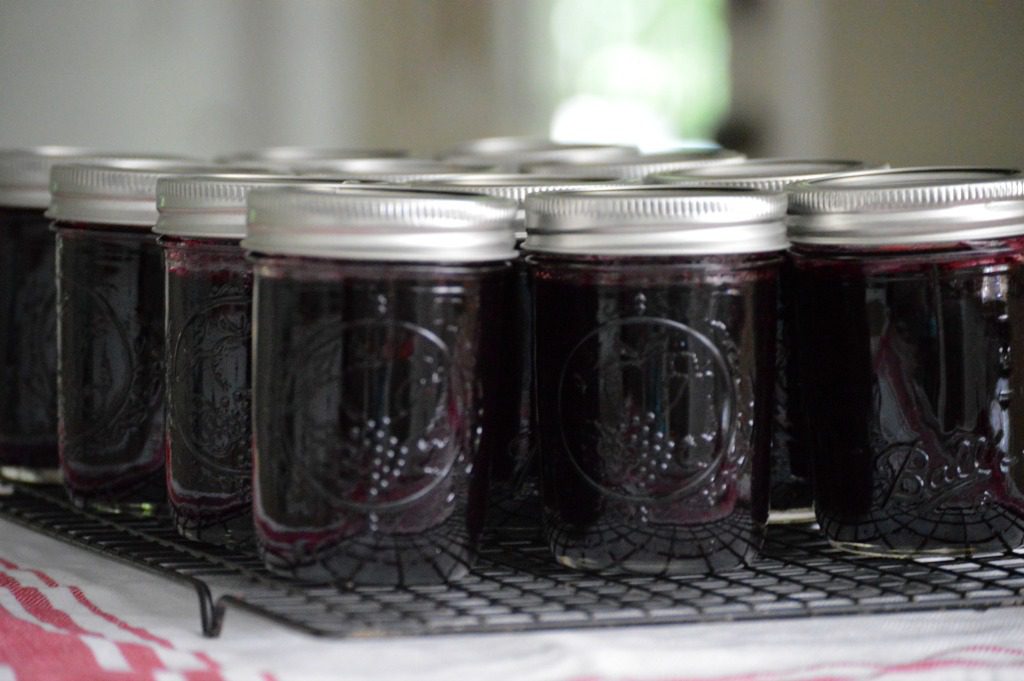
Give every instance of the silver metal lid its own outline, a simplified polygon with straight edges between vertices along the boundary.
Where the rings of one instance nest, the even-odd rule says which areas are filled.
[[[556,163],[562,165],[609,162],[639,156],[639,151],[635,146],[601,144],[560,143],[544,139],[514,138],[487,138],[468,142],[441,155],[446,162],[466,166],[493,165],[495,170],[501,172],[521,172],[527,164]],[[586,173],[590,175],[603,175],[607,173]]]
[[[640,180],[648,175],[672,171],[697,168],[710,165],[735,164],[745,159],[744,155],[735,151],[724,149],[707,149],[701,148],[644,155],[626,159],[580,164],[568,164],[544,162],[528,164],[523,168],[526,173],[562,174],[583,173],[590,175],[612,176],[622,179]]]
[[[114,158],[128,159],[135,158],[185,159],[185,157],[169,155],[149,155],[118,153],[83,147],[57,146],[42,146],[29,148],[0,151],[0,205],[24,208],[46,209],[50,202],[50,175],[53,165],[86,162],[91,159]]]
[[[464,156],[500,156],[525,151],[548,149],[562,145],[548,138],[528,136],[495,136],[468,140],[460,143],[439,154],[439,158],[459,157]]]
[[[272,146],[259,149],[237,152],[217,157],[216,161],[225,163],[250,162],[269,162],[273,164],[287,164],[299,162],[347,159],[372,158],[392,158],[403,157],[407,155],[406,150],[390,149],[314,147],[315,146]]]
[[[377,183],[399,183],[442,180],[450,176],[464,174],[469,171],[466,167],[429,159],[405,158],[365,158],[312,162],[295,165],[294,170],[300,175],[313,175],[352,182]],[[476,170],[488,170],[491,166],[479,166]]]
[[[604,177],[585,177],[487,173],[469,173],[453,176],[438,181],[413,183],[410,188],[440,191],[480,194],[499,197],[515,201],[519,207],[516,222],[516,238],[520,241],[526,238],[524,202],[527,196],[536,193],[558,191],[575,191],[624,188],[628,186],[622,183],[615,183],[614,178]]]
[[[529,251],[579,255],[635,256],[640,255],[698,255],[766,252],[782,250],[788,247],[784,222],[787,202],[785,194],[726,188],[708,190],[667,187],[636,186],[631,189],[535,194],[526,199],[528,237],[522,248]]]
[[[770,158],[743,160],[735,163],[710,165],[701,167],[654,174],[647,176],[644,181],[653,184],[668,184],[692,187],[739,187],[765,191],[784,191],[790,184],[822,178],[835,174],[864,170],[869,167],[861,161],[840,160]]]
[[[248,236],[241,244],[249,251],[269,254],[376,261],[443,262],[483,262],[516,258],[512,223],[516,212],[516,203],[499,198],[459,194],[350,186],[330,189],[256,189],[249,194]]]
[[[159,178],[167,175],[200,174],[223,172],[224,166],[197,165],[195,161],[149,158],[135,158],[120,157],[107,159],[90,159],[88,164],[55,165],[52,170],[50,183],[52,198],[46,216],[56,220],[86,222],[100,224],[134,226],[150,229],[157,221],[156,185]]]
[[[996,238],[1024,234],[1024,177],[1019,170],[970,167],[923,167],[859,172],[816,181],[796,184],[790,188],[790,238],[795,243],[846,246],[917,244]]]
[[[186,237],[240,239],[246,237],[247,197],[252,189],[284,186],[311,187],[338,184],[336,181],[297,177],[293,175],[278,175],[251,173],[213,173],[215,174],[163,177],[158,180],[156,192],[159,217],[153,231],[159,234]]]

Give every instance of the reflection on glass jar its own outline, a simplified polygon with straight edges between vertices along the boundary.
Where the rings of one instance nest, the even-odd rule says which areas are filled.
[[[781,222],[786,204],[782,195],[748,192],[637,189],[625,191],[552,194],[528,199],[527,263],[531,266],[535,322],[535,430],[538,436],[547,535],[556,558],[567,566],[586,569],[615,567],[649,573],[693,573],[732,567],[753,556],[761,544],[768,506],[767,469],[773,407],[777,278],[785,239]],[[722,230],[722,222],[745,224],[745,229]],[[653,228],[650,216],[658,214],[662,229]]]
[[[363,584],[438,584],[464,575],[474,559],[484,519],[490,461],[512,436],[516,393],[506,390],[511,373],[502,352],[513,331],[504,311],[512,304],[513,203],[475,197],[433,197],[429,193],[253,191],[249,237],[243,244],[256,254],[255,361],[254,365],[255,523],[261,551],[270,570],[309,581]],[[272,254],[309,235],[309,225],[324,217],[318,258]],[[387,242],[389,261],[374,262]],[[450,264],[438,263],[442,247]],[[360,228],[377,223],[376,234]]]
[[[936,169],[855,174],[845,183],[837,180],[804,185],[794,200],[804,219],[798,222],[794,250],[799,378],[805,394],[802,432],[813,455],[816,511],[823,530],[837,546],[860,552],[902,555],[1015,549],[1024,543],[1024,465],[1019,454],[1024,412],[1015,399],[1024,386],[1014,344],[1024,342],[1024,312],[1020,305],[1024,278],[1024,240],[1014,234],[1024,232],[1024,211],[1016,221],[1007,219],[1024,194],[1024,180],[1012,173]],[[818,207],[819,195],[835,196],[834,211],[846,207],[838,219]],[[939,219],[944,208],[957,220]],[[875,201],[886,207],[871,213]]]

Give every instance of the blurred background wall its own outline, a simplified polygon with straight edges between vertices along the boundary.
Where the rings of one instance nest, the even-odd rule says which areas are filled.
[[[1024,165],[1024,0],[329,0],[0,0],[0,147],[55,143],[210,154],[271,144],[405,147],[424,154],[470,137],[497,134],[550,134],[565,140],[627,141],[658,150],[684,139],[714,138],[755,155],[846,156],[900,164],[956,162]]]

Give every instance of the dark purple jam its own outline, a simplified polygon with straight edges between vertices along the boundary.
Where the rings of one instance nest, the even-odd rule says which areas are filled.
[[[362,263],[280,257],[258,257],[255,268],[257,276],[254,377],[255,522],[260,548],[269,569],[307,581],[364,584],[437,584],[464,575],[475,556],[486,504],[490,462],[509,445],[518,395],[510,386],[508,359],[514,331],[505,312],[512,304],[513,277],[508,263],[462,266]]]
[[[802,422],[800,433],[813,457],[816,516],[831,542],[853,550],[899,554],[1017,549],[1024,541],[1024,403],[1020,402],[1024,389],[1024,239],[956,244],[945,250],[859,252],[795,248],[798,356]]]
[[[0,467],[5,473],[27,481],[44,479],[58,468],[56,397],[56,331],[55,314],[54,237],[42,209],[23,209],[0,207]]]
[[[152,233],[139,229],[57,222],[58,413],[59,417],[61,465],[68,491],[75,503],[146,514],[165,500],[163,383],[164,365],[164,286],[161,250]]]
[[[801,445],[804,439],[797,435],[799,420],[793,416],[800,412],[800,381],[795,377],[797,344],[789,337],[795,333],[794,283],[795,273],[791,259],[786,256],[780,269],[780,301],[777,334],[778,339],[776,375],[775,414],[770,462],[770,502],[771,516],[783,519],[810,520],[813,492],[811,482],[811,467],[808,452]]]
[[[168,502],[178,531],[189,538],[220,543],[239,543],[252,538],[251,489],[251,394],[250,379],[252,283],[251,267],[237,241],[162,237],[167,287],[166,341],[167,475]]]
[[[529,271],[523,256],[513,262],[515,277],[515,299],[508,312],[512,322],[514,345],[505,360],[508,370],[506,376],[510,382],[504,389],[518,394],[518,407],[508,407],[508,413],[518,421],[513,427],[515,434],[509,438],[509,445],[505,453],[497,453],[492,463],[491,487],[489,494],[488,524],[492,527],[540,530],[541,514],[539,483],[539,472],[530,433],[532,354],[531,348],[533,327],[529,285]]]
[[[618,568],[651,573],[703,572],[734,566],[753,556],[761,546],[768,507],[768,470],[775,376],[776,297],[780,254],[613,259],[607,258],[567,259],[530,255],[535,313],[535,434],[538,438],[547,537],[559,562],[575,568]]]

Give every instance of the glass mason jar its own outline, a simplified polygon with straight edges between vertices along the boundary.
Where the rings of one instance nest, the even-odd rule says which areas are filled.
[[[672,151],[641,155],[633,157],[582,162],[566,162],[558,160],[547,160],[525,164],[523,168],[523,172],[545,174],[578,174],[594,176],[607,176],[625,180],[638,181],[649,175],[674,171],[683,171],[707,166],[730,165],[743,161],[746,157],[739,152],[720,148],[700,146]]]
[[[157,219],[156,184],[160,175],[208,170],[183,161],[134,159],[82,165],[55,165],[51,177],[52,202],[46,215],[55,220],[56,240],[59,447],[65,485],[74,503],[121,511],[149,513],[165,500],[163,408],[164,302],[161,251],[151,230]]]
[[[770,504],[769,523],[786,522],[807,522],[813,520],[810,454],[800,446],[804,439],[795,435],[798,420],[790,416],[799,412],[800,384],[794,377],[796,343],[789,337],[794,333],[793,304],[793,266],[790,257],[785,257],[780,271],[779,286],[780,294],[777,335],[775,409],[770,468]],[[736,187],[762,191],[782,192],[795,183],[867,169],[860,161],[805,159],[753,159],[736,163],[712,165],[651,175],[644,179],[649,183],[682,187]]]
[[[21,482],[56,483],[60,481],[57,436],[56,395],[56,327],[55,316],[54,237],[44,213],[49,203],[49,173],[53,164],[93,154],[93,150],[70,147],[38,147],[0,152],[0,475]]]
[[[781,253],[785,248],[785,195],[737,190],[640,189],[554,193],[527,198],[527,262],[530,267],[534,310],[534,432],[538,440],[547,539],[558,562],[582,569],[618,568],[645,573],[685,574],[733,567],[755,554],[761,545],[768,508],[768,467],[775,378],[776,297]]]
[[[514,203],[487,197],[360,189],[325,191],[285,189],[252,191],[249,198],[249,235],[242,245],[253,254],[255,278],[254,359],[254,514],[258,542],[268,570],[308,581],[384,585],[441,583],[464,575],[476,554],[486,501],[489,465],[511,416],[500,411],[508,401],[505,344],[514,332],[502,312],[511,305]]]
[[[161,178],[156,186],[160,216],[154,230],[163,248],[166,304],[165,355],[166,452],[168,504],[178,532],[189,538],[217,543],[243,543],[252,539],[251,352],[252,267],[239,243],[246,233],[246,197],[252,188],[304,184],[295,177],[254,174],[215,174]]]
[[[530,431],[532,359],[531,344],[533,323],[529,289],[528,270],[521,252],[513,264],[516,282],[514,306],[507,312],[515,332],[515,369],[507,374],[511,378],[519,377],[515,385],[508,387],[507,394],[518,394],[518,406],[502,410],[508,413],[518,412],[518,422],[510,426],[507,449],[498,453],[492,462],[487,523],[493,527],[540,528],[541,515],[539,474]],[[518,207],[515,229],[517,250],[526,238],[524,202],[530,194],[557,191],[626,188],[625,184],[615,184],[610,177],[561,176],[490,173],[467,173],[432,182],[412,183],[412,188],[429,190],[481,194],[514,200]]]
[[[925,168],[867,172],[799,185],[790,193],[798,351],[796,373],[802,389],[800,434],[813,458],[815,510],[823,531],[834,545],[852,551],[898,556],[1014,549],[1024,544],[1024,402],[1024,369],[1021,365],[1024,316],[1024,178],[1015,170]]]

